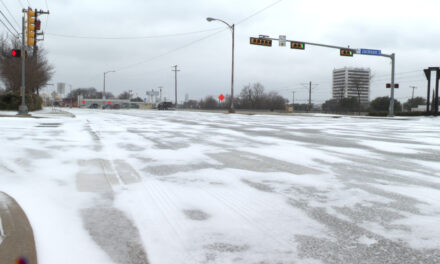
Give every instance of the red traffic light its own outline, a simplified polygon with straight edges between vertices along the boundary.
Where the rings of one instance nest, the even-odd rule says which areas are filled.
[[[390,83],[386,83],[386,88],[391,88],[391,84]],[[395,83],[394,86],[394,88],[399,88],[399,84]]]
[[[12,56],[15,57],[21,57],[21,50],[15,49],[14,48],[11,52]]]

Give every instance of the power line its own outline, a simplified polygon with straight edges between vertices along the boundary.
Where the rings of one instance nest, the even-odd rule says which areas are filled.
[[[404,72],[395,73],[395,75],[399,75],[404,74],[416,72],[421,72],[420,68],[419,70],[416,70]],[[391,75],[389,74],[380,74],[382,75],[377,75],[373,76],[373,78],[376,77],[386,76],[387,77]]]
[[[20,25],[10,11],[6,5],[3,0],[0,0],[0,1],[3,5],[8,13],[12,18],[18,27],[19,29],[20,27]]]
[[[0,14],[3,16],[10,26],[17,34],[18,36],[19,34],[19,33],[9,20],[1,10],[0,9]]]
[[[128,69],[148,62],[159,58],[170,54],[179,50],[183,49],[196,43],[200,41],[204,40],[213,36],[221,32],[226,30],[228,28],[226,28],[206,36],[202,38],[196,40],[174,49],[156,56],[154,56],[150,58],[140,62],[133,64],[117,69],[116,70],[116,71],[120,71]]]
[[[24,9],[25,8],[22,2],[20,1],[22,0],[17,0],[22,8]]]
[[[279,0],[265,7],[245,18],[241,20],[240,20],[234,24],[238,24],[242,23],[247,20],[257,15],[274,6],[283,1],[284,0]]]
[[[133,64],[127,66],[116,70],[117,71],[119,71],[131,68],[145,63],[159,58],[170,54],[195,44],[206,39],[207,39],[224,31],[228,28],[224,28],[206,36],[193,41],[164,53],[157,56],[155,56],[146,60]],[[277,4],[284,0],[278,0],[278,1],[267,6],[260,10],[241,20],[236,24],[241,23],[272,7]],[[215,29],[211,29],[210,31],[214,30]]]
[[[9,32],[14,36],[15,36],[15,35],[7,26],[3,21],[3,20],[0,19],[0,21]]]
[[[44,31],[46,31],[48,26],[49,13],[48,16],[46,18],[45,28]],[[46,10],[49,10],[48,3],[48,2],[49,1],[45,0]]]
[[[46,36],[47,35],[64,38],[86,39],[105,40],[120,40],[141,39],[145,39],[160,38],[173,37],[182,36],[201,33],[218,30],[221,28],[213,28],[211,29],[203,30],[187,32],[180,33],[164,34],[160,35],[138,36],[116,37],[108,37],[90,36],[68,35],[64,34],[50,33],[46,33]]]

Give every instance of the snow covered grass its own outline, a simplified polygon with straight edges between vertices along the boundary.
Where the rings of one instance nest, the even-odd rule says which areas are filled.
[[[40,263],[120,263],[117,253],[122,247],[115,240],[113,245],[90,227],[93,219],[88,219],[83,210],[105,211],[109,208],[123,212],[139,234],[139,243],[144,248],[150,263],[343,263],[412,262],[437,263],[440,259],[440,227],[435,223],[440,216],[440,128],[438,119],[421,117],[402,119],[365,119],[345,117],[335,118],[325,115],[303,116],[249,115],[169,111],[110,110],[70,110],[77,118],[40,112],[42,119],[0,118],[0,190],[9,193],[21,204],[34,228]],[[100,223],[109,227],[108,233],[118,229],[117,223]]]

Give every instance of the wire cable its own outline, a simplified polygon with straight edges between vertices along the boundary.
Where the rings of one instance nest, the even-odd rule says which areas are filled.
[[[276,5],[283,1],[284,0],[279,0],[265,7],[245,18],[240,20],[234,24],[240,24],[253,17],[258,15],[259,14]]]
[[[7,26],[3,21],[3,20],[0,19],[0,21],[4,26],[12,35],[17,37]]]
[[[19,33],[9,20],[1,10],[0,9],[0,13],[5,19],[12,29],[16,32],[19,37],[20,34]]]
[[[119,71],[134,67],[145,63],[156,59],[170,54],[195,44],[199,42],[212,37],[213,36],[225,31],[226,30],[230,28],[225,28],[223,29],[215,32],[199,39],[193,41],[184,45],[159,55],[137,63],[121,68],[115,71]],[[236,23],[237,24],[241,23],[253,17],[270,8],[284,0],[279,0],[267,6],[256,12],[245,18],[241,20]]]
[[[25,8],[21,0],[17,0],[22,8],[24,9]]]
[[[215,35],[228,29],[226,28],[223,29],[218,31],[201,38],[198,39],[188,43],[184,45],[171,50],[156,56],[154,56],[143,61],[138,62],[134,64],[129,65],[115,70],[116,71],[120,71],[135,67],[136,66],[146,63],[164,56],[168,55],[177,51],[183,49],[192,45],[196,43],[214,36]]]
[[[48,31],[47,30],[48,25],[49,13],[46,18],[45,28],[44,31]],[[45,0],[46,10],[49,11],[48,2],[49,1]]]
[[[3,0],[0,0],[0,1],[5,8],[8,13],[12,18],[18,27],[19,28],[20,28],[20,24],[18,22],[12,14],[6,5]]]
[[[46,33],[46,35],[47,35],[64,38],[86,39],[105,40],[121,40],[142,39],[149,39],[158,38],[175,37],[188,35],[202,33],[218,30],[221,28],[213,28],[211,29],[203,30],[187,32],[180,33],[166,34],[159,35],[139,36],[117,37],[104,37],[90,36],[68,35],[64,34]]]

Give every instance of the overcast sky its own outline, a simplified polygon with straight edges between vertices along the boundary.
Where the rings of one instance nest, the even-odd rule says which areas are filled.
[[[171,66],[177,64],[180,70],[178,74],[178,98],[180,103],[187,93],[191,99],[199,99],[208,95],[230,94],[231,56],[231,32],[220,22],[206,22],[206,16],[222,19],[229,23],[236,23],[235,64],[235,95],[239,93],[245,84],[260,82],[267,91],[274,90],[292,101],[292,91],[295,91],[295,102],[305,102],[309,96],[304,84],[310,81],[314,84],[312,99],[314,103],[321,103],[331,97],[332,70],[341,67],[359,67],[370,68],[373,74],[370,99],[390,94],[384,84],[390,81],[391,66],[389,58],[368,56],[341,57],[338,50],[309,46],[303,51],[278,46],[278,41],[271,47],[249,45],[249,37],[261,34],[276,38],[280,35],[286,35],[288,40],[294,40],[360,48],[380,49],[385,54],[396,53],[396,81],[401,86],[396,92],[396,98],[405,102],[411,95],[411,86],[418,86],[414,94],[426,97],[427,83],[422,70],[430,66],[440,66],[440,0],[396,1],[373,0],[365,1],[343,0],[251,0],[164,0],[158,1],[134,0],[1,0],[15,16],[15,20],[21,21],[20,12],[23,6],[50,10],[50,15],[41,17],[45,40],[38,43],[48,51],[49,62],[54,65],[56,73],[51,83],[64,82],[75,88],[94,87],[101,91],[103,87],[103,71],[116,70],[107,75],[106,90],[116,95],[127,90],[132,90],[144,99],[146,90],[157,89],[162,86],[166,98],[174,98],[174,76]],[[276,4],[257,14],[257,12],[275,3]],[[8,16],[2,3],[0,9]],[[0,25],[1,33],[6,33],[4,27]]]

